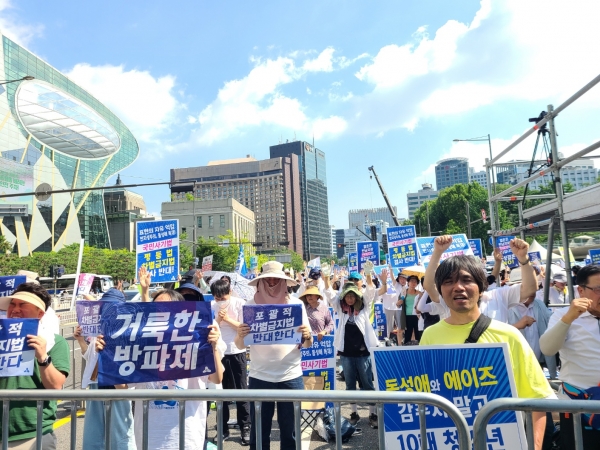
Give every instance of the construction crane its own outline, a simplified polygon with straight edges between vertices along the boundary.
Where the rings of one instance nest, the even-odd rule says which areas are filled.
[[[386,193],[381,183],[380,182],[376,173],[373,166],[371,166],[367,169],[372,172],[380,189],[387,206],[389,210],[393,220],[395,224],[395,226],[399,226],[401,225],[395,213]]]

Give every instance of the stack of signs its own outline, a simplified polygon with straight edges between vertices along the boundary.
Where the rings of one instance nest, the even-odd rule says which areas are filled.
[[[588,253],[589,253],[590,263],[593,264],[600,264],[600,249],[590,249]]]
[[[372,325],[379,340],[382,341],[388,336],[386,317],[384,312],[383,303],[374,303],[374,316],[373,320]]]
[[[6,297],[12,295],[18,286],[26,282],[26,276],[19,276],[16,275],[12,276],[0,276],[0,297]]]
[[[100,330],[102,315],[105,309],[115,304],[115,301],[76,301],[76,309],[77,321],[82,329],[81,335],[85,337],[94,337],[100,334]]]
[[[371,354],[375,375],[375,387],[381,391],[421,392],[438,394],[453,403],[464,416],[472,434],[473,423],[476,415],[486,403],[498,398],[516,398],[517,394],[506,342],[473,346],[461,345],[453,346],[447,345],[415,347],[374,348]],[[385,442],[386,448],[419,449],[421,440],[418,406],[414,404],[384,404],[384,422]],[[527,449],[521,416],[512,411],[503,411],[493,416],[487,427],[487,448],[518,449]],[[427,448],[434,449],[455,450],[459,445],[456,427],[451,419],[437,407],[426,405],[426,412]]]
[[[358,266],[358,273],[362,270],[365,262],[369,261],[373,263],[373,265],[379,265],[379,243],[375,241],[367,241],[363,242],[357,242]]]
[[[348,254],[348,269],[349,273],[356,272],[358,272],[358,253],[356,252],[352,252]]]
[[[335,372],[336,366],[335,361],[336,355],[336,351],[334,347],[334,336],[330,335],[323,336],[322,340],[318,341],[317,336],[313,334],[313,343],[311,348],[301,348],[301,365],[304,376],[324,377],[324,390],[335,390]]]
[[[484,257],[483,252],[482,243],[481,239],[468,239],[469,243],[474,256],[480,258]]]
[[[158,302],[146,303],[116,302],[102,310],[101,331],[106,344],[104,350],[99,353],[98,370],[98,383],[105,386],[119,384],[184,379],[207,375],[215,372],[215,360],[212,346],[207,340],[213,320],[210,302],[181,302]]]
[[[153,283],[162,282],[176,281],[179,273],[179,228],[178,219],[172,220],[150,221],[140,221],[136,222],[136,273],[144,265],[151,275]]]
[[[79,280],[77,286],[77,295],[87,295],[90,293],[94,280],[95,275],[87,273],[81,273],[79,276]]]
[[[541,254],[538,250],[538,252],[528,252],[528,257],[531,263],[535,263],[536,262],[544,264],[543,263],[545,262],[541,261]]]
[[[37,335],[39,320],[35,319],[28,319],[17,318],[13,319],[0,319],[0,377],[21,376],[31,376],[34,372],[34,367],[35,349],[27,344],[27,334]]]
[[[417,265],[418,261],[415,226],[411,225],[407,226],[391,227],[387,228],[388,252],[389,259],[391,266],[395,269]]]
[[[250,332],[244,339],[244,345],[300,344],[302,339],[302,333],[297,330],[302,324],[302,305],[298,304],[272,304],[268,305],[243,305],[243,323],[247,324],[250,328]]]
[[[515,239],[515,236],[500,236],[496,238],[496,247],[500,249],[503,256],[503,260],[504,264],[510,268],[514,268],[519,266],[517,259],[511,250],[509,244],[511,240]]]
[[[465,234],[458,234],[456,235],[452,235],[453,240],[451,245],[442,255],[441,260],[444,260],[452,256],[463,255],[469,255],[473,256],[473,252]],[[421,237],[417,238],[417,245],[421,260],[425,267],[427,267],[431,258],[433,251],[435,237]]]
[[[209,256],[204,257],[202,261],[202,271],[212,271],[213,255],[209,255]]]

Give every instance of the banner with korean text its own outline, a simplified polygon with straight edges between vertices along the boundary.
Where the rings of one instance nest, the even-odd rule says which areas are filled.
[[[535,252],[528,252],[528,257],[531,263],[533,263],[537,262],[541,264],[543,264],[546,262],[541,260],[541,252],[537,251]]]
[[[363,242],[357,242],[358,268],[358,273],[362,270],[365,262],[370,261],[375,265],[379,265],[380,260],[379,247],[379,243],[375,241],[365,241]]]
[[[37,335],[39,320],[35,319],[0,319],[0,377],[21,376],[30,376],[34,374],[34,366],[35,350],[27,344],[27,334]]]
[[[416,232],[415,225],[392,227],[387,228],[387,233],[389,260],[392,267],[396,269],[412,266],[418,264],[418,255],[416,241]]]
[[[298,304],[270,304],[268,305],[243,305],[243,313],[244,323],[250,326],[250,332],[244,339],[245,345],[297,344],[301,344],[302,334],[297,330],[302,324],[302,305]]]
[[[517,259],[511,250],[509,244],[511,240],[515,239],[515,236],[497,236],[496,239],[496,247],[502,251],[503,259],[504,264],[510,268],[514,268],[519,266]]]
[[[105,309],[115,304],[115,301],[89,301],[81,300],[76,302],[76,309],[77,321],[82,330],[81,335],[87,337],[94,337],[100,334],[100,330],[102,315]]]
[[[130,303],[114,303],[102,310],[101,331],[106,343],[105,349],[99,353],[98,380],[101,386],[130,383],[182,379],[206,375],[216,372],[212,346],[207,340],[213,320],[210,302],[199,302],[181,301],[175,302]]]
[[[77,286],[77,295],[88,295],[91,290],[95,276],[94,274],[84,273],[79,274],[79,280]]]
[[[449,248],[442,254],[441,261],[442,261],[452,256],[463,255],[469,255],[473,256],[473,252],[465,234],[452,235],[453,241]],[[435,237],[429,236],[431,237],[421,237],[417,238],[417,244],[422,263],[426,268],[429,263],[433,250]]]
[[[374,303],[374,317],[372,325],[379,340],[383,341],[388,335],[386,317],[384,312],[384,308],[382,303]]]
[[[334,335],[329,335],[323,336],[322,340],[318,342],[317,335],[313,335],[313,343],[311,348],[301,348],[301,363],[303,376],[324,377],[324,386],[323,390],[335,390],[336,368],[335,360],[336,356],[336,351],[333,344],[334,340]]]
[[[588,252],[590,259],[591,264],[600,264],[600,249],[590,249]]]
[[[499,398],[517,398],[517,393],[506,343],[493,344],[463,345],[452,346],[448,345],[417,347],[392,347],[371,349],[376,389],[383,391],[425,392],[440,395],[454,404],[464,416],[471,430],[476,414],[489,401]],[[418,407],[414,404],[385,404],[384,409],[385,447],[407,450],[421,448],[419,444],[421,440]],[[493,416],[487,428],[487,449],[527,449],[526,440],[521,416],[512,411],[504,411]],[[442,450],[453,450],[458,448],[457,430],[452,420],[438,408],[426,405],[427,433],[427,448]]]
[[[356,272],[358,272],[358,256],[357,252],[352,252],[348,254],[348,269],[349,273]]]
[[[481,239],[469,239],[468,241],[475,257],[481,258],[484,257],[482,243]]]
[[[14,275],[12,276],[0,276],[0,297],[6,297],[12,295],[18,286],[26,282],[26,276],[20,276]]]
[[[137,260],[136,272],[144,265],[152,277],[152,283],[161,282],[176,281],[179,273],[179,226],[177,218],[172,220],[148,221],[140,221],[136,222],[136,262]]]

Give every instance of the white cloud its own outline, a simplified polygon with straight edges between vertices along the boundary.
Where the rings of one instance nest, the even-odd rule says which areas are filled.
[[[150,142],[168,130],[169,125],[175,122],[177,113],[184,108],[174,95],[175,77],[171,75],[155,77],[147,71],[131,70],[126,70],[122,65],[118,66],[107,65],[101,66],[92,66],[86,63],[80,63],[64,73],[71,79],[86,89],[106,105],[127,125],[138,140]]]
[[[37,24],[32,25],[24,23],[16,17],[17,16],[10,11],[15,8],[10,0],[0,0],[0,31],[10,39],[19,44],[25,46],[27,46],[34,38],[42,36],[44,28],[43,25]]]
[[[304,71],[309,72],[329,72],[333,71],[333,58],[334,48],[329,47],[324,50],[314,59],[305,61],[302,67]]]

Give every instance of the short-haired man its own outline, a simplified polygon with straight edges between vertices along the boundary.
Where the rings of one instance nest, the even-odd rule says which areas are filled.
[[[430,274],[429,266],[425,278],[434,279],[436,292],[443,297],[450,311],[450,316],[425,330],[419,345],[461,344],[466,341],[475,323],[482,313],[479,308],[479,302],[487,287],[487,277],[484,269],[479,261],[471,256],[462,255],[448,258],[440,264],[434,274]],[[522,398],[556,398],[545,377],[530,346],[521,334],[514,327],[492,319],[489,327],[479,336],[478,343],[493,343],[504,342],[508,343],[509,355],[514,373],[517,395]],[[542,445],[546,420],[545,412],[533,412],[533,426],[536,450],[540,450]],[[439,261],[442,253],[451,245],[452,236],[442,236],[435,239],[432,260]],[[527,257],[528,246],[520,241],[511,241],[511,248],[520,261],[524,261]]]
[[[592,264],[580,269],[577,275],[579,298],[573,299],[568,307],[556,308],[549,321],[548,328],[540,339],[540,347],[544,354],[560,353],[561,367],[559,377],[563,383],[560,393],[562,397],[580,399],[590,395],[594,390],[594,400],[600,393],[600,265]],[[598,448],[600,440],[600,419],[591,417],[582,417],[583,440],[585,450]],[[571,415],[560,414],[562,448],[567,450],[574,449],[574,439],[573,420]]]
[[[35,351],[34,372],[32,376],[24,376],[4,377],[0,378],[0,388],[5,390],[28,389],[62,389],[70,370],[70,352],[68,344],[62,336],[44,332],[44,328],[40,327],[37,335],[27,335],[27,342]],[[51,298],[47,291],[38,284],[32,283],[26,283],[20,285],[11,296],[2,298],[0,308],[7,309],[7,318],[41,319],[51,302]],[[35,399],[25,401],[11,401],[9,411],[9,449],[28,450],[34,446],[36,440],[37,406]],[[42,450],[56,450],[56,437],[53,432],[53,425],[56,419],[57,401],[43,402],[42,437]],[[0,420],[0,434],[2,426],[3,420]]]

